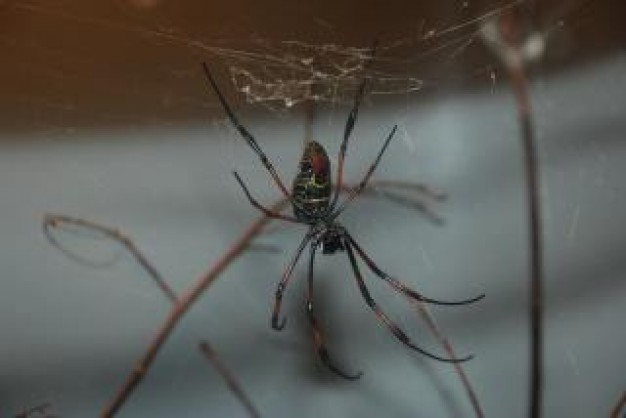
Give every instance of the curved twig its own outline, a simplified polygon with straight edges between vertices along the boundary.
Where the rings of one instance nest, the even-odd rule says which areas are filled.
[[[81,259],[61,245],[57,239],[50,233],[50,229],[59,227],[62,224],[69,224],[78,226],[101,233],[106,236],[120,243],[132,254],[135,259],[145,270],[165,295],[172,303],[176,303],[177,297],[175,293],[156,269],[152,266],[148,260],[129,238],[116,229],[108,227],[80,218],[56,214],[46,214],[44,217],[43,226],[44,234],[51,244],[61,251],[73,260]]]

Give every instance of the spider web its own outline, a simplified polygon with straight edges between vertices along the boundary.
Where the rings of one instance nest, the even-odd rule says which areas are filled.
[[[310,20],[310,32],[286,30],[284,34],[269,30],[255,31],[249,27],[257,21],[244,15],[208,26],[204,21],[191,24],[168,12],[168,2],[153,0],[118,0],[97,13],[66,0],[68,7],[30,0],[19,2],[6,2],[1,6],[9,16],[36,26],[68,26],[68,32],[82,31],[95,47],[85,49],[74,40],[45,32],[26,36],[0,35],[0,47],[6,48],[7,66],[3,71],[18,81],[21,73],[29,74],[36,83],[8,83],[3,102],[5,126],[51,133],[75,134],[83,124],[96,126],[119,125],[150,125],[171,126],[185,119],[206,117],[207,97],[198,67],[200,61],[209,61],[213,70],[227,73],[230,83],[225,92],[237,91],[246,102],[283,113],[300,104],[337,105],[351,103],[355,89],[364,78],[368,79],[368,96],[410,96],[423,91],[439,91],[442,86],[485,87],[496,92],[500,69],[498,62],[482,45],[483,28],[500,15],[525,6],[524,0],[506,0],[483,3],[456,1],[445,12],[409,13],[398,20],[397,26],[378,33],[343,36],[337,21],[330,22],[310,11],[293,10],[294,20]],[[565,11],[558,10],[534,28],[540,56],[546,41],[553,35],[567,33],[570,14],[578,9],[573,5]],[[127,50],[140,52],[141,58],[116,54],[109,45],[128,44]],[[378,46],[373,57],[370,46],[377,41]],[[129,65],[138,68],[127,71]]]
[[[194,36],[164,18],[136,19],[138,13],[158,7],[161,1],[136,1],[118,3],[126,18],[101,18],[85,13],[69,12],[61,8],[38,2],[15,2],[4,6],[14,10],[44,16],[56,22],[73,22],[120,34],[133,34],[141,37],[146,43],[158,46],[168,45],[189,50],[195,55],[200,53],[207,57],[215,57],[226,65],[233,87],[243,95],[248,103],[263,105],[273,109],[285,109],[304,102],[346,103],[351,101],[354,90],[365,76],[370,80],[370,95],[405,95],[419,91],[429,84],[437,84],[444,81],[441,76],[427,79],[415,75],[425,73],[432,62],[439,64],[453,61],[471,47],[479,37],[482,25],[502,13],[523,4],[523,0],[514,0],[490,6],[483,11],[468,16],[463,10],[469,7],[469,2],[461,2],[449,23],[442,24],[421,19],[404,26],[401,31],[381,39],[373,57],[371,53],[371,44],[377,39],[375,35],[363,45],[351,45],[325,41],[313,42],[305,38],[278,39],[257,34],[243,38],[217,38],[209,41],[202,35]],[[492,60],[478,64],[468,72],[470,78],[480,77],[492,83],[496,82],[496,73]],[[55,103],[47,99],[43,105],[72,111],[73,106],[66,103]],[[319,18],[318,25],[328,25]],[[11,39],[4,39],[5,43],[11,43]],[[33,42],[29,47],[38,48]],[[38,98],[31,98],[34,104]]]

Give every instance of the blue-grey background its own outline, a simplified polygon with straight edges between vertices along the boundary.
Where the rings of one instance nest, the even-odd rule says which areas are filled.
[[[261,201],[269,203],[280,196],[256,158],[225,120],[215,98],[207,92],[198,62],[207,58],[184,42],[179,44],[127,30],[129,16],[147,19],[133,25],[145,28],[164,20],[169,2],[154,3],[151,13],[140,11],[152,2],[127,2],[100,15],[33,2],[30,9],[9,2],[0,6],[6,24],[0,32],[3,52],[3,126],[0,137],[0,416],[11,416],[22,408],[48,402],[61,417],[95,417],[116,391],[168,312],[168,303],[134,262],[112,243],[68,234],[58,236],[76,253],[108,263],[106,268],[88,268],[69,259],[46,242],[40,226],[46,211],[78,216],[122,229],[139,246],[178,291],[183,291],[224,252],[256,216],[230,172],[238,170]],[[526,416],[529,365],[527,220],[521,149],[516,112],[505,74],[494,59],[478,58],[477,68],[450,56],[435,57],[441,75],[428,75],[424,92],[370,98],[364,103],[347,156],[347,180],[358,181],[394,123],[400,128],[373,178],[425,183],[448,194],[448,200],[431,206],[446,221],[439,226],[413,210],[367,196],[354,203],[341,220],[380,266],[431,297],[454,300],[486,292],[487,298],[474,305],[454,308],[434,307],[432,311],[459,354],[474,353],[476,358],[464,366],[488,417]],[[366,372],[356,384],[331,376],[315,356],[304,310],[305,261],[299,265],[285,297],[284,312],[290,319],[282,334],[270,330],[269,319],[276,284],[303,232],[302,228],[284,224],[257,239],[258,245],[231,266],[185,317],[159,355],[149,374],[119,415],[123,417],[244,416],[245,412],[195,347],[207,338],[234,372],[264,417],[472,416],[472,410],[453,367],[429,360],[401,346],[363,303],[344,255],[317,258],[315,302],[333,355],[345,369]],[[579,48],[585,60],[576,61],[577,26],[594,33],[574,11],[558,11],[573,29],[546,59],[555,61],[543,71],[536,67],[531,92],[540,163],[545,246],[545,416],[605,417],[626,387],[624,318],[626,314],[626,185],[626,109],[626,56],[610,30],[602,31],[603,17],[591,14],[598,40],[592,49]],[[286,180],[294,176],[307,124],[301,106],[283,112],[243,103],[225,77],[219,77],[231,101]],[[409,304],[367,273],[373,296],[423,348],[443,352]],[[310,132],[335,158],[349,105],[319,105]],[[245,24],[276,16],[239,3],[232,5],[241,20],[209,27],[231,36],[243,37]],[[349,12],[302,11],[339,26]],[[445,28],[444,16],[467,19],[453,6],[428,20]],[[474,83],[471,69],[493,67],[494,80],[482,73]],[[371,39],[353,28],[344,39]],[[192,38],[210,42],[210,32],[201,36],[187,26]],[[63,27],[66,40],[55,39],[50,30]],[[381,19],[392,21],[394,14],[381,12]],[[183,26],[174,14],[169,24]],[[118,58],[103,62],[100,53]]]

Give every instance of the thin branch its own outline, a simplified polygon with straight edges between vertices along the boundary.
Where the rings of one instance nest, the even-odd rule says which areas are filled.
[[[482,33],[486,42],[505,65],[515,98],[521,134],[528,203],[530,282],[529,316],[531,345],[530,349],[529,414],[531,418],[541,417],[543,378],[543,264],[542,223],[539,180],[540,176],[537,152],[535,141],[530,100],[528,94],[528,81],[525,68],[526,61],[539,58],[540,54],[530,55],[524,49],[524,37],[529,35],[524,30],[529,28],[523,25],[522,9],[503,14],[483,25]]]
[[[198,298],[226,268],[235,259],[248,247],[252,239],[260,233],[263,228],[271,219],[264,215],[253,222],[250,226],[229,250],[215,263],[211,269],[198,279],[194,285],[185,293],[173,307],[154,337],[147,350],[138,362],[114,398],[105,408],[100,416],[104,418],[113,417],[145,376],[160,350],[180,320]],[[284,199],[270,207],[274,211],[280,211],[288,201]]]
[[[64,224],[77,226],[99,232],[123,245],[134,257],[139,264],[154,281],[160,289],[175,307],[180,302],[179,298],[154,266],[148,260],[133,242],[132,240],[114,228],[107,227],[84,219],[60,215],[47,214],[44,218],[44,232],[49,241],[56,247],[75,260],[75,255],[64,248],[54,237],[50,232],[50,228],[56,228]],[[217,353],[211,348],[207,342],[203,341],[200,345],[201,349],[226,382],[230,390],[242,403],[251,417],[256,418],[260,416],[234,376],[220,359]],[[27,418],[31,414],[50,405],[45,404],[17,416]]]
[[[213,366],[220,374],[227,384],[232,393],[234,393],[245,407],[251,417],[256,418],[261,416],[247,396],[240,385],[226,366],[221,360],[213,348],[206,341],[202,341],[199,345],[199,348],[204,355]]]
[[[510,75],[516,97],[522,133],[525,158],[525,166],[528,200],[530,235],[531,294],[530,301],[531,347],[531,362],[530,401],[531,407],[530,416],[536,418],[541,416],[543,376],[542,377],[543,363],[543,314],[542,310],[543,300],[542,278],[543,274],[542,261],[541,219],[539,181],[539,170],[532,126],[530,107],[527,94],[527,82],[523,68],[511,69]]]
[[[542,279],[543,271],[542,267],[541,212],[540,208],[539,171],[538,160],[532,124],[531,108],[528,93],[528,84],[523,65],[508,67],[509,75],[516,100],[524,153],[524,161],[528,202],[530,259],[531,272],[530,283],[530,304],[529,308],[531,329],[531,378],[529,383],[530,389],[530,417],[537,418],[541,416],[543,378],[542,374],[543,354],[543,333],[542,308],[543,302]]]
[[[624,393],[623,391],[621,398],[611,411],[610,418],[623,418],[625,415],[620,416],[620,411],[624,410],[626,406],[626,390]],[[626,415],[626,411],[624,411],[625,413]]]
[[[454,359],[458,359],[451,343],[438,327],[433,316],[423,302],[415,300],[411,298],[406,298],[416,309],[426,323],[430,330],[443,347],[449,358]],[[472,386],[469,379],[462,366],[458,361],[452,364],[462,383],[477,418],[484,418],[484,414],[477,395]]]
[[[176,303],[177,297],[175,293],[165,280],[142,253],[129,238],[122,234],[119,230],[101,225],[84,219],[62,215],[54,214],[47,214],[44,216],[43,229],[46,237],[50,243],[72,259],[76,260],[78,258],[74,254],[61,245],[51,232],[51,228],[57,228],[64,224],[74,225],[98,232],[123,245],[127,251],[131,253],[137,262],[147,273],[171,302]]]

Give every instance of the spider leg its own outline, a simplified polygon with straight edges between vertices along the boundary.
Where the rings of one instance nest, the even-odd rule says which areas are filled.
[[[344,244],[358,285],[362,295],[366,303],[374,312],[380,321],[385,324],[398,340],[412,349],[426,356],[438,361],[452,363],[458,363],[470,360],[473,356],[472,355],[459,359],[444,358],[431,353],[419,347],[412,342],[404,331],[403,331],[392,321],[388,317],[378,306],[371,296],[358,267],[352,248],[351,243],[349,239],[344,239]]]
[[[384,280],[389,284],[397,291],[416,300],[432,304],[452,306],[450,305],[463,305],[473,303],[485,297],[485,293],[469,299],[454,301],[445,301],[429,298],[410,288],[400,281],[390,276],[379,268],[375,263],[347,232],[345,234],[351,245],[357,252],[361,258],[375,275]]]
[[[271,210],[261,205],[257,200],[253,198],[249,190],[239,175],[235,170],[233,173],[236,179],[244,191],[251,205],[253,206],[262,212],[267,216],[271,218],[279,219],[295,223],[302,224],[304,223],[293,217],[281,214],[277,212]]]
[[[311,250],[308,274],[308,290],[306,296],[306,309],[313,331],[313,337],[316,350],[320,358],[326,367],[336,374],[348,380],[356,380],[360,378],[363,373],[359,372],[355,374],[349,374],[344,372],[335,365],[331,359],[325,344],[324,336],[317,320],[314,314],[312,301],[313,297],[313,267],[317,244],[314,242],[311,246]]]
[[[388,135],[376,158],[369,168],[365,175],[359,184],[352,190],[348,196],[334,212],[329,216],[332,221],[343,212],[347,206],[357,195],[361,193],[366,186],[368,181],[378,165],[380,161],[382,156],[387,148],[397,129],[397,125],[396,124]]]
[[[272,328],[279,331],[283,329],[286,323],[286,318],[279,322],[279,317],[283,294],[288,282],[292,275],[293,270],[303,251],[313,235],[310,232],[305,235],[297,249],[291,261],[284,272],[275,294],[275,302],[271,320]]]
[[[332,212],[337,202],[339,196],[339,192],[343,184],[343,172],[345,156],[348,142],[358,116],[358,112],[363,95],[365,90],[367,79],[363,79],[358,89],[354,101],[353,109],[351,110],[347,119],[344,131],[343,140],[340,146],[340,150],[338,155],[337,178],[336,188],[334,194],[331,204],[329,206],[329,212]]]
[[[346,121],[343,138],[338,156],[337,181],[337,186],[333,198],[329,207],[328,213],[331,213],[336,205],[339,196],[339,192],[343,185],[343,172],[345,156],[347,148],[347,144],[357,119],[360,106],[364,93],[367,82],[367,78],[364,78],[358,88],[354,100],[353,108],[351,110]],[[369,64],[374,57],[378,43],[376,39],[370,49],[370,56],[366,64]]]
[[[230,107],[225,98],[219,89],[206,63],[203,61],[203,68],[208,80],[216,94],[221,104],[234,127],[238,130],[239,133],[258,156],[265,167],[266,168],[285,197],[292,201],[291,195],[285,186],[273,165],[256,141],[252,135],[239,121]]]

